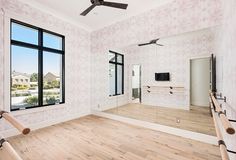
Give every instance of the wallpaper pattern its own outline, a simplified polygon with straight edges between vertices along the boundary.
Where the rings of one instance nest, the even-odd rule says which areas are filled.
[[[235,46],[236,38],[236,1],[234,0],[227,0],[229,1],[223,3],[224,14],[223,23],[220,32],[217,32],[217,36],[218,36],[216,44],[217,53],[216,57],[217,61],[217,86],[218,92],[224,94],[222,95],[227,97],[227,103],[222,103],[223,109],[227,110],[226,111],[226,114],[229,119],[236,119],[236,99],[235,95],[236,87],[236,44]],[[228,149],[231,150],[236,151],[236,134],[234,135],[230,135],[226,134],[224,129],[222,127],[222,132],[224,135]],[[236,160],[236,155],[234,154],[230,154],[232,160]],[[235,129],[236,127],[236,123],[231,122]]]
[[[221,7],[225,2],[222,0],[176,0],[171,3],[115,24],[93,32],[91,34],[81,29],[31,7],[27,5],[23,4],[16,0],[0,0],[0,7],[7,11],[19,16],[34,20],[51,28],[57,28],[64,31],[66,38],[66,100],[65,107],[52,106],[51,110],[43,110],[36,112],[21,114],[16,114],[17,118],[23,122],[31,126],[43,123],[52,123],[60,119],[69,119],[74,116],[77,117],[81,115],[90,113],[90,107],[102,110],[107,108],[124,104],[128,102],[128,83],[125,84],[125,96],[121,96],[114,98],[108,98],[108,58],[107,53],[109,49],[116,49],[133,44],[144,42],[157,37],[162,38],[212,27],[222,24],[222,17],[224,12],[224,26],[222,29],[222,34],[218,35],[220,40],[224,39],[224,43],[217,43],[222,45],[217,56],[222,56],[224,61],[217,63],[223,67],[222,71],[218,70],[220,77],[218,77],[218,83],[223,94],[227,96],[227,101],[233,109],[227,108],[227,113],[232,119],[236,118],[235,110],[236,102],[234,91],[236,90],[236,78],[235,53],[236,49],[234,44],[236,35],[235,29],[236,25],[235,0],[229,0],[223,13]],[[2,57],[6,54],[3,50],[3,42],[0,40],[0,97],[4,97],[4,89],[3,78],[4,80],[3,68],[4,62]],[[225,136],[230,149],[235,150],[235,136]],[[204,49],[209,47],[208,40],[211,41],[211,35],[201,36],[199,40],[203,40],[207,44],[202,44]],[[3,14],[0,10],[0,38],[3,39]],[[0,121],[0,131],[12,129],[3,121]],[[0,100],[0,109],[9,107]],[[125,67],[128,68],[127,59],[125,59]],[[128,71],[125,71],[125,75],[128,75]],[[227,25],[233,22],[234,25]],[[206,51],[211,51],[211,47]],[[193,42],[196,43],[196,38]]]
[[[92,108],[101,110],[109,108],[112,106],[117,106],[118,103],[121,104],[127,103],[127,90],[125,91],[125,95],[117,98],[109,98],[108,95],[108,63],[108,59],[107,55],[109,49],[118,50],[132,44],[136,44],[141,42],[145,42],[157,38],[162,38],[185,33],[215,26],[221,25],[222,15],[221,0],[196,0],[192,1],[186,0],[176,0],[171,3],[152,10],[131,18],[106,27],[100,30],[92,32],[91,37],[91,58],[92,64],[91,86],[93,94],[91,104]],[[126,89],[129,84],[125,84]]]
[[[65,69],[66,67],[65,76],[65,104],[58,106],[51,106],[46,110],[41,110],[37,112],[32,112],[27,110],[24,114],[19,114],[15,112],[17,118],[26,124],[34,127],[35,126],[45,123],[46,124],[51,124],[62,119],[76,118],[80,115],[89,114],[90,112],[90,34],[84,30],[56,18],[31,7],[16,0],[3,0],[0,6],[1,8],[3,7],[5,12],[12,14],[32,20],[32,22],[36,22],[45,26],[45,29],[54,28],[61,31],[65,36]],[[3,52],[3,42],[1,39],[0,44],[0,75],[0,96],[1,98],[5,95],[4,90],[7,84],[3,84],[3,67],[4,63],[7,64],[7,62],[3,62],[3,56],[9,53]],[[0,130],[6,130],[10,129],[10,125],[1,125],[7,123],[1,120],[0,123]],[[2,40],[3,28],[3,17],[0,13],[0,22],[1,26],[0,31],[0,36]],[[0,109],[9,109],[9,104],[2,104],[2,98],[0,104]],[[10,66],[5,65],[6,68]]]
[[[189,72],[190,69],[189,64],[191,58],[209,57],[214,51],[214,46],[215,32],[216,28],[211,29],[205,29],[193,32],[185,33],[180,35],[168,37],[159,40],[158,43],[165,45],[161,47],[154,45],[139,47],[136,45],[128,46],[125,50],[128,66],[132,67],[133,64],[141,64],[142,68],[142,86],[181,86],[185,88],[185,91],[182,93],[169,94],[165,92],[157,93],[158,89],[154,89],[154,93],[148,93],[146,88],[142,88],[142,103],[154,106],[170,107],[177,108],[185,109],[189,110],[189,90],[189,81],[190,77]],[[155,73],[157,73],[168,72],[170,73],[170,82],[159,82],[155,81]],[[132,96],[131,88],[129,86],[129,95]],[[131,87],[131,79],[127,82]],[[129,77],[131,78],[131,74]],[[131,100],[131,96],[129,99]]]
[[[97,31],[92,32],[92,50],[94,49],[97,51],[102,51],[112,47],[123,47],[132,44],[134,44],[152,39],[154,37],[166,37],[172,35],[188,32],[204,28],[208,28],[212,26],[219,25],[222,17],[221,4],[221,0],[196,0],[192,1],[186,0],[176,0],[171,3],[157,8],[149,11],[142,14],[106,27]],[[96,52],[93,53],[96,54]]]
[[[2,63],[3,65],[3,44],[1,40],[0,45],[0,82],[1,80],[0,85],[0,97],[3,98],[3,82],[2,84],[3,79],[2,81],[3,75],[3,68]],[[1,11],[0,9],[0,38],[2,41],[3,37],[3,14],[4,14],[2,9]],[[1,100],[0,103],[0,109],[3,105],[3,100]],[[2,0],[0,0],[0,6],[2,6],[3,5]]]

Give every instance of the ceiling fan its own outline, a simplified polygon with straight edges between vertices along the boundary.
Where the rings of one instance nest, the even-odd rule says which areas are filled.
[[[151,42],[140,44],[137,45],[139,46],[143,46],[148,45],[155,44],[159,46],[165,46],[161,44],[158,44],[157,42],[159,39],[160,38],[149,41]]]
[[[128,5],[129,4],[119,3],[113,2],[109,2],[102,0],[90,0],[92,4],[90,7],[89,7],[79,15],[85,16],[94,8],[97,6],[102,6],[100,5],[104,6],[116,8],[123,9],[127,9]]]

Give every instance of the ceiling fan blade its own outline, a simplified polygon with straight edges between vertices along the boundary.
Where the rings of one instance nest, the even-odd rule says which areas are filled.
[[[113,2],[107,2],[105,1],[101,3],[101,5],[108,6],[108,7],[112,7],[122,9],[127,9],[128,5],[128,4],[119,3]]]
[[[143,46],[153,44],[151,43],[146,43],[142,44],[138,44],[138,46]]]
[[[155,43],[160,40],[159,39],[159,37],[158,39],[155,39],[150,42]]]
[[[159,44],[155,44],[159,46],[163,46],[165,45]]]
[[[92,5],[83,12],[79,15],[86,16],[94,7],[95,9],[96,4],[94,4]]]

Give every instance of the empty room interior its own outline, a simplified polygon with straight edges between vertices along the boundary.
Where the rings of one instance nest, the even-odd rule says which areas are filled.
[[[103,0],[72,0],[68,1],[46,0],[0,0],[0,160],[236,160],[236,93],[236,27],[236,0]]]

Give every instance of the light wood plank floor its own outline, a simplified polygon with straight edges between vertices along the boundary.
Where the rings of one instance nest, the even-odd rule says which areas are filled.
[[[114,114],[130,118],[132,118],[149,122],[156,123],[164,125],[178,128],[196,132],[216,136],[213,120],[211,116],[210,117],[209,108],[207,107],[203,107],[191,106],[189,111],[185,110],[178,109],[174,109],[163,107],[151,106],[139,104],[129,104],[122,106],[118,107],[105,111],[105,112]]]
[[[151,130],[130,125],[116,121],[94,116],[88,116],[78,119],[63,123],[35,131],[33,131],[29,136],[23,136],[23,135],[10,138],[9,141],[24,160],[220,160],[219,152],[219,148],[216,146],[200,142],[187,139],[164,133]]]

